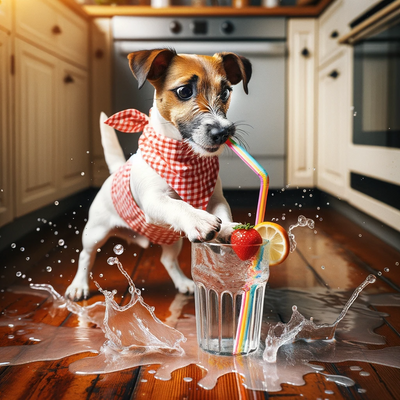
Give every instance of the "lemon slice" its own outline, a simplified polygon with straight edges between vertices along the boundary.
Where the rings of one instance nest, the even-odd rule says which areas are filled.
[[[287,257],[289,253],[290,248],[290,244],[287,232],[283,227],[278,224],[271,222],[264,222],[257,224],[254,228],[262,237],[262,238],[270,241],[270,258],[269,265],[272,266],[277,265],[283,262]]]

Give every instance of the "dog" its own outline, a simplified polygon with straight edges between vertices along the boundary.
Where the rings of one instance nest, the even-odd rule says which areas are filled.
[[[100,118],[101,136],[107,164],[111,174],[99,191],[90,208],[88,221],[84,229],[77,273],[66,291],[66,297],[76,301],[89,296],[89,274],[97,252],[110,236],[115,235],[146,248],[151,242],[161,244],[162,248],[161,262],[168,272],[177,290],[182,293],[194,293],[194,282],[186,277],[179,266],[178,258],[182,245],[182,238],[186,237],[192,242],[203,242],[215,239],[222,242],[229,241],[234,225],[229,205],[223,195],[221,180],[218,174],[218,157],[223,151],[225,142],[236,134],[236,125],[226,118],[231,98],[232,86],[242,81],[244,90],[248,95],[248,83],[251,77],[252,69],[250,61],[244,57],[228,52],[217,53],[212,56],[179,54],[172,49],[159,49],[138,51],[128,55],[130,69],[141,88],[147,80],[155,87],[154,101],[149,118],[136,110],[126,110],[109,118],[103,113]],[[140,138],[138,152],[126,161],[113,127],[130,132],[144,131]]]

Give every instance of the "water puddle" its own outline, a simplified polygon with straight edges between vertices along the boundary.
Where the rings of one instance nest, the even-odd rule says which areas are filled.
[[[77,374],[97,374],[110,373],[144,365],[160,365],[154,372],[155,379],[170,380],[172,372],[191,364],[195,364],[208,372],[197,384],[206,389],[212,389],[217,383],[218,378],[230,372],[235,372],[241,375],[245,387],[256,390],[281,391],[281,384],[304,385],[304,375],[311,373],[321,374],[328,380],[344,386],[352,386],[356,382],[345,376],[331,375],[323,372],[324,368],[311,362],[336,363],[346,361],[356,361],[373,363],[400,368],[400,347],[387,347],[376,350],[369,350],[367,344],[384,345],[386,340],[372,331],[382,324],[385,314],[368,309],[367,304],[400,306],[400,295],[386,294],[364,296],[361,291],[376,278],[370,275],[356,290],[347,302],[350,294],[319,287],[305,291],[295,289],[267,290],[261,344],[257,351],[247,356],[215,356],[202,351],[197,346],[194,315],[179,318],[183,305],[189,301],[178,294],[170,308],[171,314],[167,325],[157,318],[152,307],[145,303],[141,294],[116,258],[110,258],[108,264],[115,264],[129,282],[130,301],[122,307],[114,301],[115,292],[105,291],[96,283],[106,301],[83,307],[62,297],[49,285],[31,285],[31,291],[40,296],[49,296],[53,310],[65,308],[79,317],[80,326],[74,328],[33,322],[28,315],[5,315],[0,320],[0,332],[9,338],[9,346],[0,347],[0,365],[17,365],[38,361],[55,360],[79,353],[95,352],[96,356],[84,357],[70,364],[70,372]],[[98,327],[87,327],[89,322]],[[193,378],[185,377],[187,383]],[[334,321],[331,325],[325,321]],[[358,301],[352,305],[358,296]]]

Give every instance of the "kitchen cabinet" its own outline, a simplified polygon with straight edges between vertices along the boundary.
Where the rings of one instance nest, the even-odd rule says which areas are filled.
[[[9,35],[1,32],[0,41],[1,105],[1,185],[4,192],[0,192],[0,226],[10,221],[90,186],[90,168],[88,53],[88,23],[59,2],[43,0],[32,2],[25,0],[16,0],[13,7],[15,24]],[[13,60],[13,68],[10,68],[11,55]]]
[[[90,91],[91,101],[91,140],[92,180],[92,185],[96,187],[100,187],[109,175],[109,171],[105,161],[103,148],[101,142],[99,122],[101,112],[106,113],[109,117],[112,113],[112,107],[111,103],[112,99],[112,43],[111,18],[97,18],[91,21],[90,32],[91,46],[91,87]]]
[[[288,144],[287,181],[290,187],[315,187],[315,168],[316,164],[315,153],[315,91],[316,87],[315,80],[315,74],[317,53],[316,42],[317,24],[315,19],[297,19],[289,21],[288,29]]]
[[[15,153],[16,177],[15,181],[16,189],[16,216],[20,216],[47,204],[56,199],[57,189],[56,148],[57,118],[55,106],[57,102],[57,58],[23,41],[17,39],[15,43],[16,75],[15,90],[15,140],[16,144]]]
[[[59,196],[65,196],[89,186],[91,176],[89,167],[90,159],[89,121],[88,76],[87,72],[65,62],[60,61],[57,85],[59,98],[57,103],[58,109],[58,122],[56,139],[57,143],[58,164],[57,167],[60,171],[58,184],[59,192]]]
[[[345,13],[346,7],[346,0],[336,0],[319,19],[319,30],[318,34],[319,38],[319,65],[321,66],[328,62],[334,53],[339,51],[341,47],[338,43],[338,38],[349,31],[348,22],[350,22],[346,17]]]
[[[12,25],[11,2],[13,0],[1,0],[0,5],[0,29],[2,29],[10,33]]]
[[[317,183],[318,187],[327,192],[341,198],[345,197],[348,184],[347,165],[347,153],[349,140],[351,129],[351,106],[350,102],[351,94],[351,79],[350,75],[351,69],[350,65],[352,52],[350,48],[345,48],[328,64],[324,67],[320,69],[318,83],[319,91],[318,114],[318,145],[317,149],[318,157],[318,174]]]
[[[15,29],[16,35],[53,54],[72,63],[86,68],[88,65],[88,23],[66,7],[57,1],[41,0],[37,0],[33,2],[30,0],[15,0]]]
[[[5,224],[12,220],[13,215],[12,188],[12,174],[11,151],[12,146],[11,121],[11,73],[10,69],[11,63],[11,40],[9,34],[4,31],[0,30],[0,120],[0,226]]]
[[[88,82],[87,73],[24,41],[16,39],[15,44],[16,72],[16,96],[15,109],[16,131],[16,177],[16,215],[20,216],[88,186],[90,177],[88,167],[89,163],[88,94]]]

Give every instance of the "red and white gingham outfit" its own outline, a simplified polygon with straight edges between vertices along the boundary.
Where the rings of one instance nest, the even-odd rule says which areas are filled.
[[[205,210],[212,194],[218,177],[219,165],[218,157],[201,157],[195,154],[188,143],[156,134],[150,123],[148,116],[134,109],[128,109],[111,116],[105,123],[122,132],[143,132],[139,140],[139,150],[144,160],[177,192],[181,199],[196,208]],[[144,214],[134,200],[130,190],[130,177],[132,165],[128,160],[114,175],[112,185],[112,198],[114,206],[119,214],[133,230],[149,238],[151,242],[159,244],[171,244],[175,242],[181,237],[181,233],[175,231],[171,228],[146,223]]]

